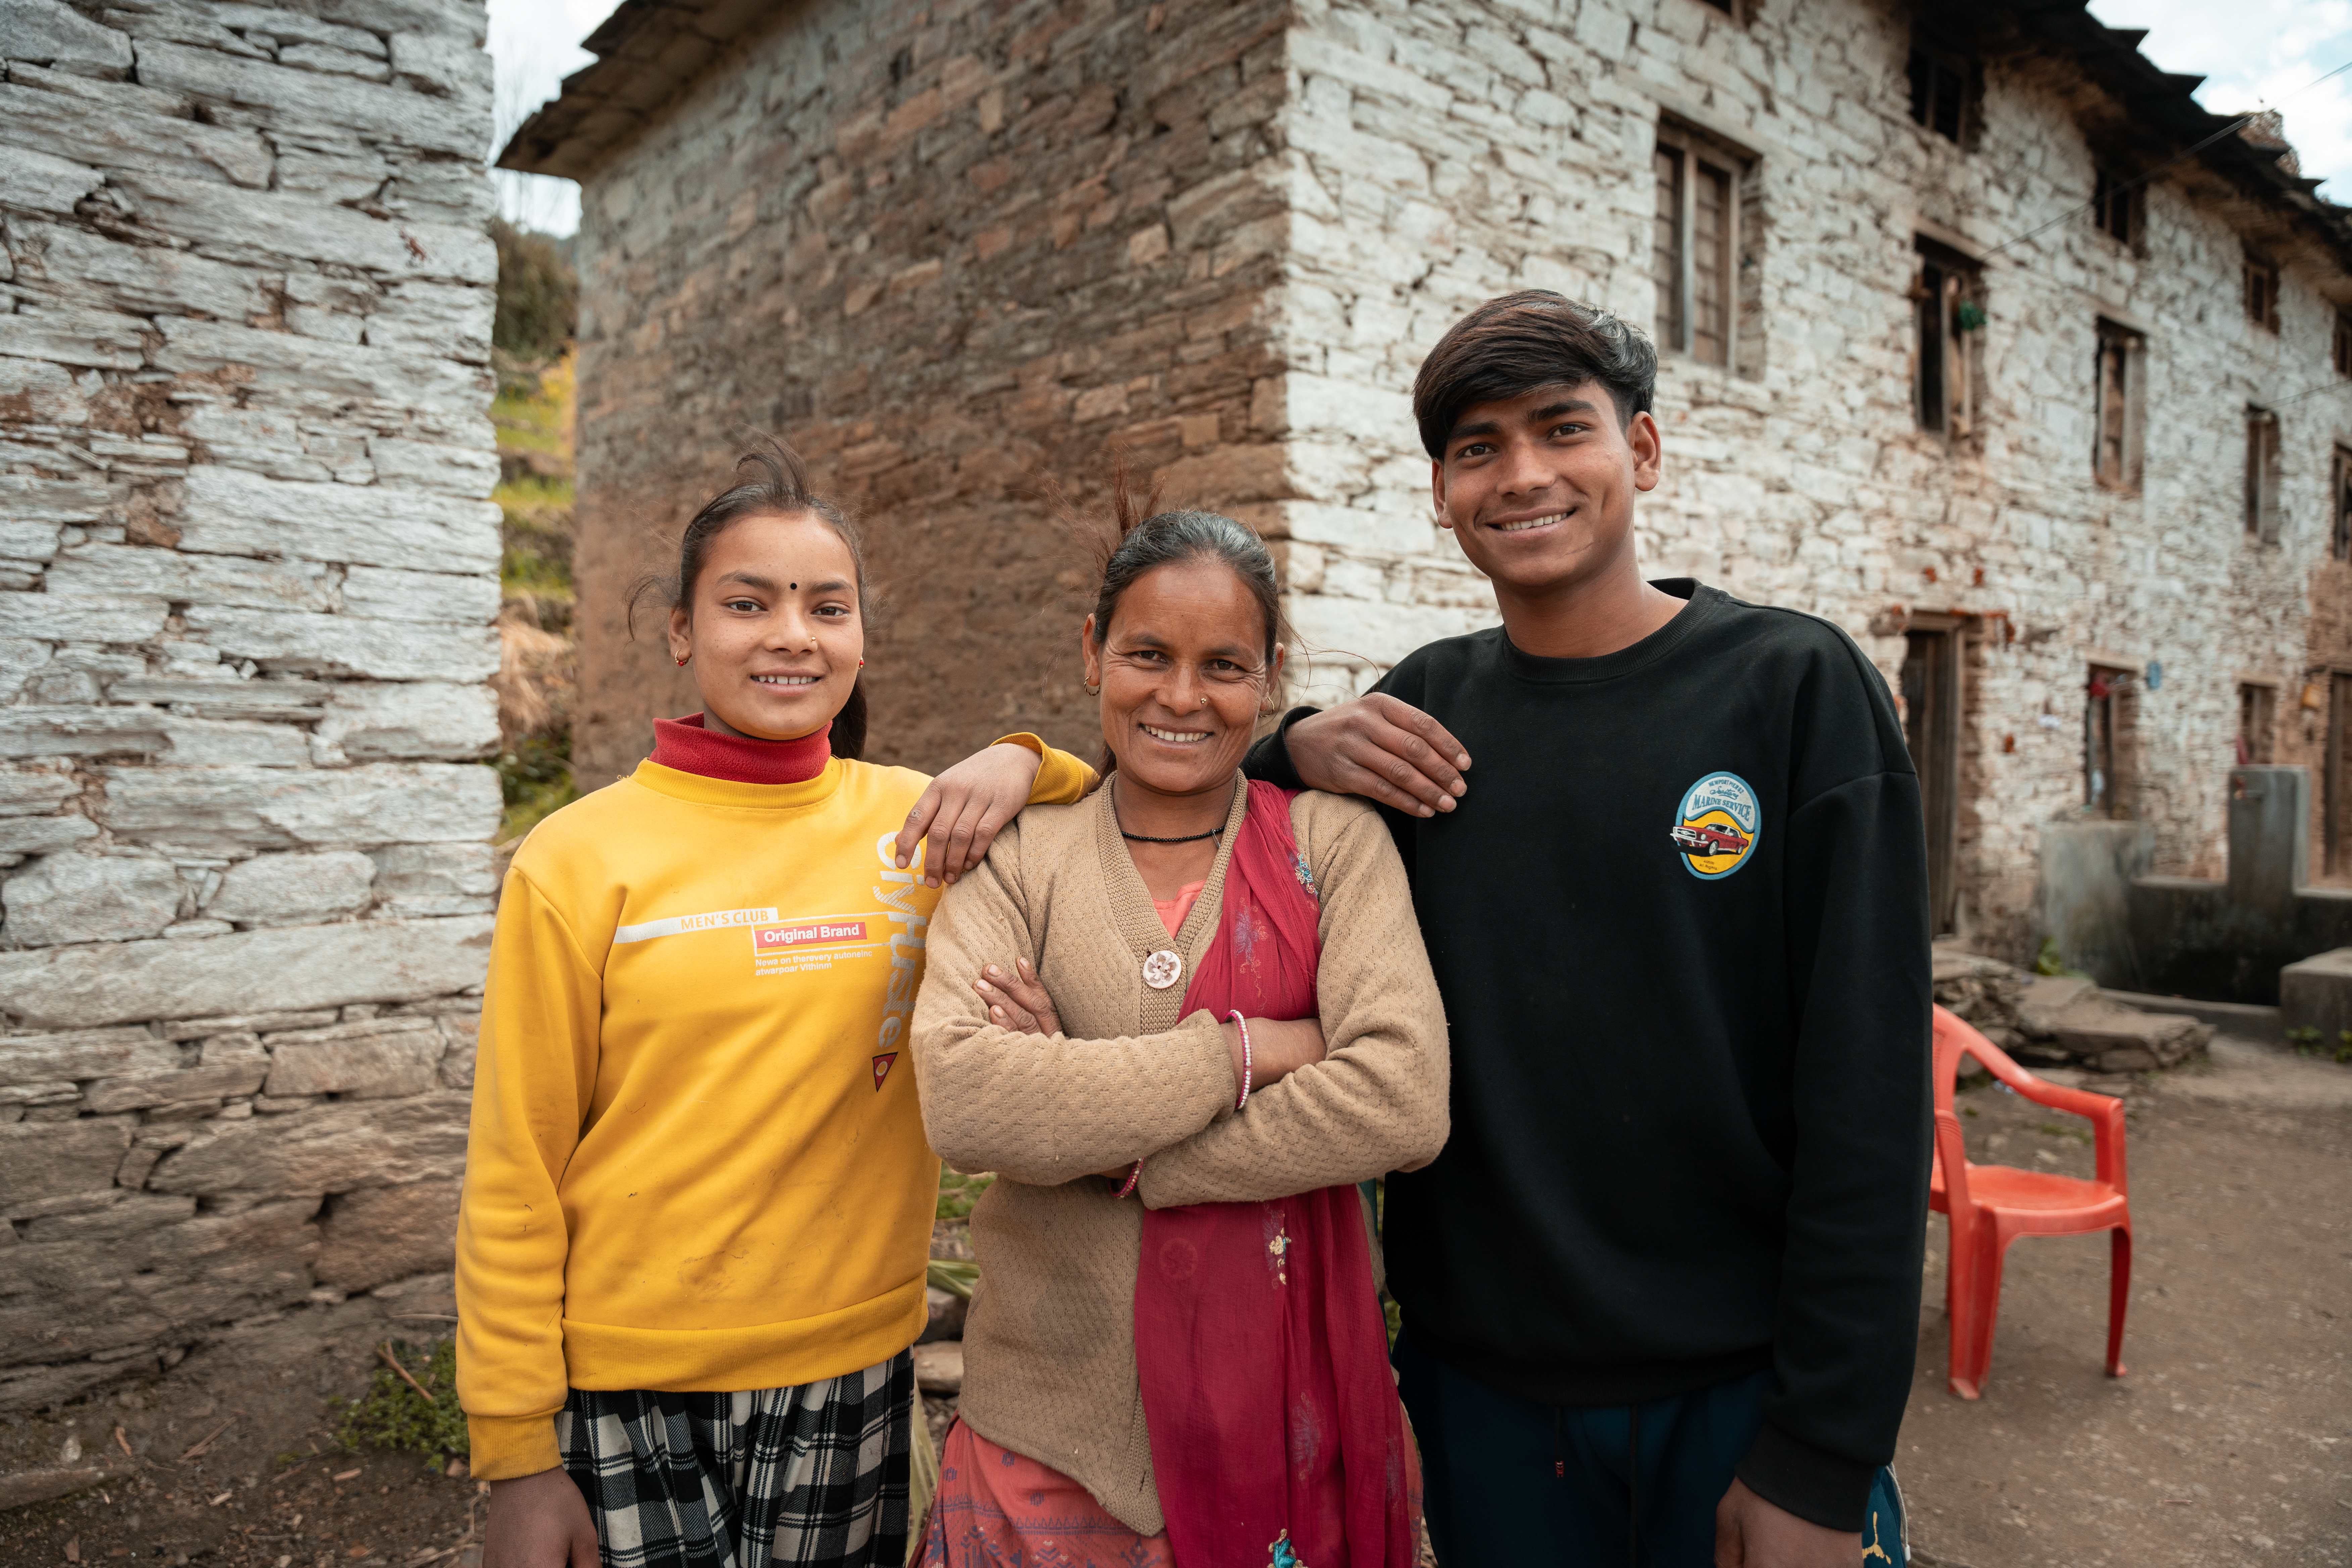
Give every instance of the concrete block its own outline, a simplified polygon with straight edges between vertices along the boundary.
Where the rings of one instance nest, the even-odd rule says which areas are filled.
[[[313,1270],[320,1284],[354,1293],[414,1275],[446,1271],[454,1268],[454,1247],[461,1184],[453,1180],[415,1182],[354,1192],[329,1200],[320,1217],[321,1247]]]
[[[2310,774],[2306,768],[2282,766],[2240,766],[2230,773],[2228,888],[2230,899],[2238,908],[2289,930],[2295,920],[2295,892],[2305,879],[2309,864]]]
[[[487,915],[410,921],[374,921],[318,927],[245,932],[192,942],[160,940],[100,947],[78,946],[0,953],[0,990],[11,1013],[34,1028],[73,1029],[183,1014],[225,1014],[256,1000],[257,984],[267,984],[266,999],[289,1010],[446,994],[482,983],[492,921]]]
[[[302,926],[363,909],[371,900],[375,864],[366,855],[347,851],[265,854],[230,867],[203,907],[205,915],[250,927]]]
[[[167,859],[68,852],[47,855],[0,884],[0,902],[6,910],[5,940],[29,948],[66,943],[129,941],[154,935],[176,920],[183,890],[177,868]]]
[[[2279,1002],[2282,1026],[2291,1033],[2313,1029],[2320,1047],[2331,1051],[2347,1042],[2347,1031],[2352,1031],[2352,947],[2334,949],[2282,967],[2279,977]]]

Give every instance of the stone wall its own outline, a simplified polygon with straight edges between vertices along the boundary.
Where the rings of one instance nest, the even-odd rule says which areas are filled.
[[[1727,371],[1669,353],[1659,379],[1666,480],[1639,510],[1641,550],[1653,574],[1694,574],[1750,599],[1823,614],[1852,632],[1894,679],[1912,614],[1975,616],[1963,712],[1960,928],[1993,950],[2029,946],[2040,826],[2083,803],[2082,700],[2089,663],[2161,664],[2161,683],[2140,692],[2134,815],[2155,825],[2158,871],[2219,873],[2240,672],[2298,679],[2327,544],[2329,452],[2352,425],[2328,359],[2341,260],[2191,162],[2147,186],[2143,245],[2126,248],[2074,212],[2093,192],[2095,146],[2135,145],[2142,167],[2159,160],[2129,114],[2064,57],[2017,45],[1985,55],[1980,131],[1966,151],[1909,119],[1907,14],[1885,4],[1764,5],[1744,27],[1698,0],[1299,1],[1275,180],[1292,197],[1287,281],[1275,306],[1286,363],[1268,431],[1286,449],[1295,618],[1308,640],[1358,653],[1323,692],[1351,691],[1426,637],[1492,623],[1492,602],[1426,518],[1426,466],[1405,406],[1412,374],[1442,329],[1475,301],[1514,287],[1551,287],[1651,322],[1652,146],[1661,121],[1681,122],[1748,152],[1761,226],[1758,368]],[[1978,428],[1951,443],[1918,429],[1913,408],[1915,235],[1987,256]],[[2102,317],[2147,332],[2146,477],[2136,491],[2101,488],[2092,474],[2095,337]],[[2282,407],[2285,484],[2280,540],[2260,545],[2243,529],[2244,410],[2317,385],[2330,390]],[[2251,242],[2285,263],[2279,331],[2246,320],[2240,266]]]
[[[1278,542],[1297,633],[1294,686],[1309,700],[1354,693],[1417,644],[1493,622],[1491,594],[1433,524],[1405,394],[1422,355],[1462,310],[1513,287],[1553,287],[1650,323],[1656,134],[1671,123],[1745,153],[1738,364],[1727,371],[1669,353],[1660,381],[1667,479],[1639,514],[1646,566],[1836,619],[1895,678],[1917,616],[1956,617],[1963,628],[1958,921],[1980,946],[2030,946],[2040,826],[2082,811],[2084,694],[2092,663],[2143,671],[2126,812],[2155,826],[2159,871],[2216,872],[2240,679],[2266,674],[2297,691],[2322,620],[2344,574],[2326,574],[2329,452],[2352,424],[2327,359],[2342,240],[2198,162],[2170,164],[2145,188],[2140,240],[2112,240],[2083,213],[2101,155],[2141,170],[2173,155],[2147,102],[2103,87],[2053,34],[1988,21],[1979,111],[1966,148],[1912,122],[1906,78],[1912,13],[1885,0],[1753,6],[1744,25],[1700,0],[1293,0],[1264,6],[824,3],[748,35],[625,7],[596,44],[610,56],[508,160],[583,177],[583,782],[601,783],[645,753],[652,715],[692,707],[690,687],[624,631],[624,597],[752,426],[788,433],[869,517],[896,617],[875,641],[876,752],[930,767],[1015,722],[1090,746],[1068,650],[1083,584],[1032,476],[1092,489],[1116,444],[1182,498],[1245,514]],[[1975,428],[1948,441],[1915,417],[1916,238],[1983,258]],[[2146,333],[2141,482],[2108,489],[2093,479],[2094,357],[2102,320]],[[2278,540],[2250,542],[2242,524],[2245,406],[2280,406],[2285,484]],[[2247,321],[2240,267],[2253,246],[2284,266],[2280,331]],[[2137,58],[2096,28],[2076,43]]]
[[[1085,556],[1041,498],[1042,476],[1099,500],[1116,446],[1178,498],[1228,500],[1227,468],[1193,458],[1226,447],[1266,469],[1265,434],[1252,426],[1253,391],[1276,365],[1262,302],[1278,275],[1284,205],[1269,127],[1283,100],[1282,7],[1272,0],[1135,5],[1092,0],[907,6],[877,0],[821,0],[740,41],[583,182],[578,490],[580,681],[572,753],[583,788],[624,773],[651,749],[650,718],[693,710],[692,686],[663,658],[657,635],[628,637],[625,602],[637,578],[675,563],[675,529],[717,487],[753,431],[784,434],[812,458],[824,485],[865,518],[887,614],[867,644],[875,758],[936,768],[1008,728],[1034,728],[1092,753],[1099,738],[1078,705],[1075,637],[1087,609]]]
[[[446,1267],[492,900],[499,781],[477,761],[495,746],[499,539],[488,366],[495,267],[485,170],[491,79],[476,0],[291,0],[288,10],[212,0],[0,0],[0,1410],[40,1404],[176,1359],[206,1328]]]

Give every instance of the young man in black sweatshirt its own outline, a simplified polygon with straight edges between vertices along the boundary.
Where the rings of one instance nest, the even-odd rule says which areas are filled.
[[[1545,291],[1494,300],[1457,323],[1425,361],[1413,392],[1440,521],[1493,584],[1504,626],[1420,648],[1361,699],[1324,712],[1300,708],[1251,755],[1253,776],[1374,797],[1387,807],[1452,1026],[1454,1136],[1434,1164],[1389,1180],[1385,1227],[1388,1283],[1404,1315],[1396,1359],[1425,1461],[1430,1528],[1444,1564],[1653,1563],[1675,1568],[1901,1568],[1900,1505],[1887,1473],[1914,1365],[1930,1142],[1929,947],[1920,793],[1885,682],[1846,635],[1815,616],[1746,604],[1690,580],[1643,581],[1632,541],[1634,499],[1659,480],[1654,349],[1618,320]]]

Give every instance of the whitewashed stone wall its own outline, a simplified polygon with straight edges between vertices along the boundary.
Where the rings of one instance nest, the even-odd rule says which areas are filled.
[[[174,1359],[208,1327],[446,1266],[492,900],[499,783],[478,761],[495,746],[499,542],[488,366],[496,258],[487,236],[490,75],[479,0],[289,0],[288,9],[208,0],[0,0],[0,1409],[31,1406]]]
[[[2192,163],[2147,190],[2145,257],[2134,258],[2077,216],[1995,257],[1988,268],[1980,435],[1952,448],[1916,429],[1912,401],[1914,235],[1926,229],[1986,251],[2088,200],[2094,168],[2081,118],[2114,108],[2062,59],[1988,65],[1981,141],[1967,153],[1910,121],[1904,13],[1867,0],[1765,5],[1745,27],[1698,0],[1299,0],[1290,33],[1282,146],[1250,175],[1289,207],[1278,339],[1291,372],[1258,385],[1254,422],[1286,452],[1268,516],[1287,537],[1291,617],[1316,657],[1309,700],[1355,692],[1420,642],[1495,622],[1491,595],[1429,518],[1427,466],[1407,408],[1412,374],[1442,331],[1475,302],[1516,287],[1549,287],[1650,325],[1654,136],[1663,113],[1743,145],[1761,159],[1762,374],[1753,379],[1669,354],[1659,382],[1667,479],[1638,511],[1644,567],[1834,618],[1895,678],[1905,609],[1998,616],[1972,672],[1962,787],[1962,928],[2019,941],[2031,916],[2040,826],[2080,807],[2082,689],[2093,658],[2162,663],[2162,688],[2141,696],[2138,816],[2156,824],[2159,871],[2219,874],[2238,679],[2252,673],[2299,682],[2314,576],[2326,558],[2330,444],[2352,434],[2352,398],[2335,387],[2283,408],[2286,483],[2280,543],[2254,546],[2242,526],[2245,407],[2328,383],[2335,262],[2287,245],[2281,331],[2262,331],[2244,318],[2240,224],[2263,215]],[[2096,321],[2104,315],[2148,332],[2146,482],[2137,495],[2098,488],[2091,472]]]

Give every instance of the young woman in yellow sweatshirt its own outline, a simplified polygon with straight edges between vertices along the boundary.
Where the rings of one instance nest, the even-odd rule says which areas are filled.
[[[655,753],[631,775],[549,816],[513,858],[492,943],[458,1242],[459,1392],[469,1420],[474,1473],[493,1484],[484,1567],[759,1568],[768,1563],[898,1567],[907,1547],[914,1341],[925,1322],[924,1276],[939,1169],[925,1142],[906,1039],[939,884],[985,852],[987,837],[1027,800],[1074,802],[1092,781],[1085,765],[1025,736],[992,747],[940,779],[863,763],[866,573],[855,533],[782,447],[744,460],[754,476],[709,501],[686,528],[667,631],[671,655],[694,672],[703,712],[657,728]],[[901,863],[927,828],[926,862]]]

